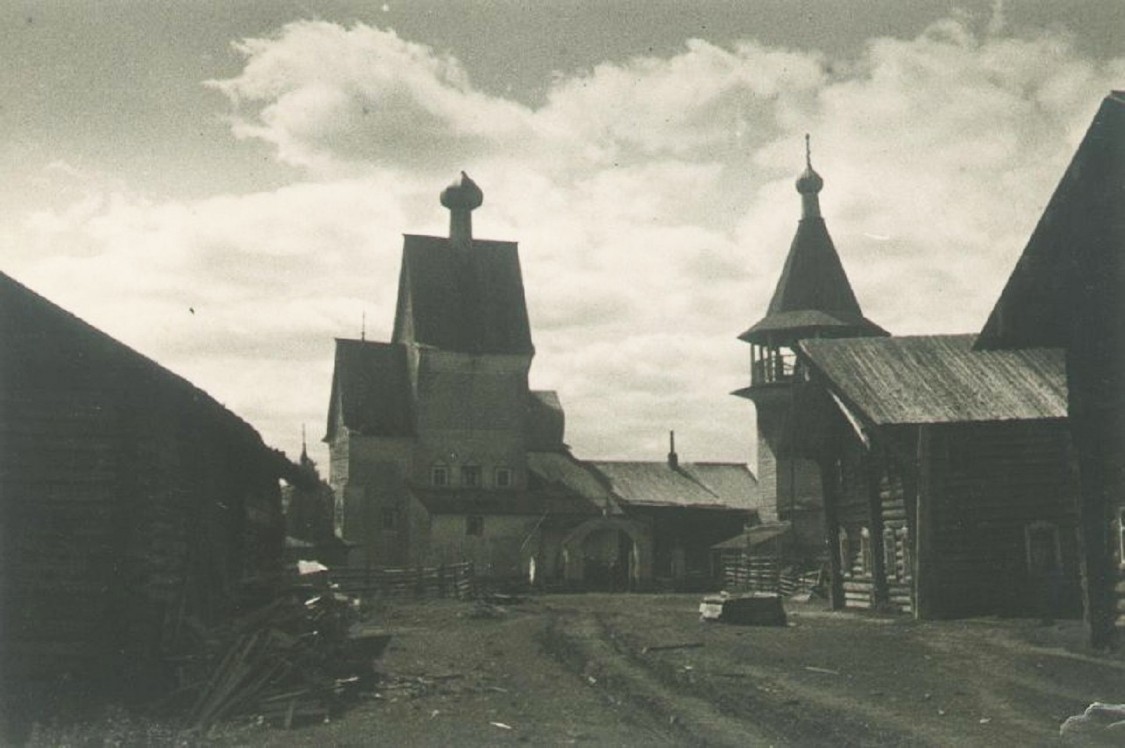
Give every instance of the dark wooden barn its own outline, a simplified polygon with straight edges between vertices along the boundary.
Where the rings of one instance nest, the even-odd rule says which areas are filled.
[[[1074,616],[1080,611],[1076,487],[1068,458],[1070,443],[1066,420],[1066,377],[1062,352],[1052,348],[986,352],[973,350],[973,334],[836,340],[806,340],[799,347],[809,391],[804,400],[821,409],[818,439],[809,441],[822,471],[834,607],[893,606],[926,619],[984,614]]]
[[[0,273],[0,661],[4,715],[26,719],[40,709],[51,709],[61,697],[129,697],[128,690],[153,696],[164,684],[162,658],[183,626],[209,626],[272,593],[279,579],[284,528],[278,478],[292,475],[293,465],[280,453],[266,447],[255,430],[198,388]]]
[[[1080,502],[1086,613],[1094,647],[1112,646],[1125,630],[1125,92],[1115,91],[1105,98],[1031,236],[976,345],[983,349],[1017,349],[1048,346],[1065,350],[1069,394],[1068,411],[1081,487]]]

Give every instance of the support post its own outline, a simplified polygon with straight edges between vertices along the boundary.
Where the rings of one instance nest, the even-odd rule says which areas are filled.
[[[840,558],[838,506],[840,501],[838,461],[826,455],[821,455],[818,461],[820,470],[825,518],[825,539],[828,552],[830,581],[829,594],[831,608],[837,610],[845,608],[845,598],[843,586],[843,571]]]
[[[934,468],[934,434],[930,425],[922,425],[918,427],[917,444],[917,476],[915,490],[915,544],[914,565],[915,599],[914,612],[917,619],[932,619],[939,608],[936,598],[938,574],[934,544],[936,515],[935,506],[936,498]]]

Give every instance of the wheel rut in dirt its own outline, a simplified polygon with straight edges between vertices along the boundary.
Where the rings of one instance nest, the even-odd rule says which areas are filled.
[[[557,611],[552,613],[546,632],[546,649],[577,672],[591,685],[605,690],[610,698],[642,710],[666,730],[675,743],[714,746],[777,745],[786,742],[747,721],[724,713],[712,703],[671,685],[638,660],[628,648],[618,645],[612,633],[596,614],[574,611]]]

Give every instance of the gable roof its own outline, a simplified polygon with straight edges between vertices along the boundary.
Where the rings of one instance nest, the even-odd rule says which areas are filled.
[[[841,335],[885,335],[886,331],[864,317],[822,217],[806,216],[801,219],[765,317],[738,337],[751,343],[764,339],[768,332],[783,332],[795,339],[815,330],[830,329]]]
[[[282,452],[266,445],[255,428],[191,382],[33,291],[0,271],[0,391],[0,414],[6,399],[10,404],[23,400],[20,391],[30,388],[38,394],[70,387],[78,380],[90,382],[92,371],[112,372],[111,381],[117,392],[144,390],[144,397],[158,397],[164,405],[174,404],[215,424],[224,434],[255,451],[282,477],[292,479],[300,471]]]
[[[875,425],[887,425],[1051,419],[1065,417],[1067,401],[1065,362],[1061,350],[1041,348],[1005,351],[973,351],[976,335],[903,336],[899,337],[804,340],[799,345],[805,359],[828,380],[830,388]]]
[[[412,397],[405,345],[348,339],[337,339],[335,361],[325,441],[331,440],[335,436],[337,423],[342,423],[346,428],[368,435],[397,437],[413,435],[413,418]]]
[[[1125,92],[1115,90],[1103,101],[1079,147],[1050,200],[977,341],[978,348],[1047,347],[1068,347],[1076,335],[1100,336],[1096,329],[1103,325],[1119,325],[1125,302],[1125,210]]]
[[[455,248],[448,238],[405,234],[393,342],[414,342],[453,352],[503,354],[530,354],[534,352],[516,243],[473,239],[469,250]]]
[[[618,461],[588,461],[608,482],[615,497],[623,504],[638,506],[665,506],[743,510],[752,511],[757,509],[757,481],[745,465],[733,463],[681,463],[675,469],[666,462]]]

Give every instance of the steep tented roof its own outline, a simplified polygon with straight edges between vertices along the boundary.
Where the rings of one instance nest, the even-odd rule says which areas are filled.
[[[473,240],[470,248],[458,249],[447,238],[406,234],[404,241],[398,300],[393,337],[394,342],[414,342],[453,352],[504,354],[531,354],[533,350],[517,248],[514,242]]]
[[[1102,334],[1094,329],[1102,323],[1117,324],[1104,318],[1121,315],[1125,284],[1125,92],[1116,91],[1106,97],[1049,202],[977,342],[979,348],[1064,347],[1071,345],[1075,336]]]
[[[875,425],[1003,421],[1059,418],[1066,417],[1067,391],[1064,357],[1059,349],[1033,349],[1006,351],[973,351],[974,335],[803,340],[799,345],[807,360],[828,379],[830,388]]]
[[[326,441],[333,438],[337,424],[341,423],[347,428],[367,435],[386,436],[408,436],[413,434],[412,396],[405,347],[398,344],[346,339],[337,339],[335,365],[329,409]]]
[[[624,504],[642,506],[672,506],[745,510],[752,511],[757,509],[757,481],[745,465],[732,463],[682,464],[675,468],[665,462],[589,461],[608,481],[614,495]]]
[[[823,186],[823,181],[808,162],[805,172],[797,179],[796,187],[802,198],[802,216],[765,317],[738,337],[747,342],[765,342],[770,335],[788,341],[794,341],[817,333],[835,337],[866,335],[887,335],[886,331],[864,317],[819,210],[818,194]]]
[[[801,218],[782,272],[765,317],[741,335],[740,339],[752,342],[763,337],[767,332],[785,332],[795,339],[815,330],[832,329],[842,335],[866,334],[871,335],[886,335],[884,330],[864,317],[822,217],[816,216]]]

